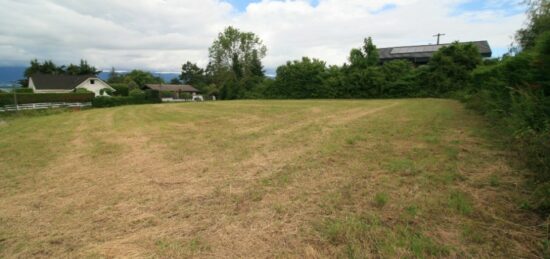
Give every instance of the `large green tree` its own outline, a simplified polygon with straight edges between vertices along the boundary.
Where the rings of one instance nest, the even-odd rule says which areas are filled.
[[[482,58],[477,47],[472,44],[465,44],[456,42],[448,46],[442,48],[434,54],[428,65],[429,68],[428,73],[424,74],[423,82],[429,89],[430,96],[439,96],[448,93],[466,88],[471,80],[471,72],[482,62]]]
[[[292,98],[296,99],[311,98],[328,98],[334,96],[334,92],[325,84],[323,84],[323,80],[326,70],[326,63],[320,60],[303,57],[302,59],[290,62],[277,68],[277,75],[274,84],[274,94],[280,98]]]
[[[368,38],[364,40],[364,44],[363,48],[364,54],[366,58],[366,62],[368,66],[374,66],[378,65],[379,61],[379,54],[376,46],[375,46],[371,37],[368,37]]]
[[[182,65],[182,71],[179,77],[180,80],[185,84],[187,84],[200,87],[206,84],[207,83],[206,79],[205,70],[201,68],[196,64],[189,61],[186,62],[186,63]]]
[[[25,87],[28,86],[28,79],[31,75],[36,74],[57,74],[80,75],[96,75],[100,73],[95,67],[89,65],[86,60],[81,60],[79,65],[75,65],[71,64],[67,67],[63,65],[57,66],[52,60],[47,60],[40,62],[36,59],[30,60],[30,65],[24,72],[24,78],[18,82]]]
[[[379,67],[379,56],[378,51],[371,37],[369,37],[364,39],[362,48],[355,48],[350,51],[350,55],[348,59],[350,63],[343,66],[342,71],[344,75],[342,85],[338,90],[340,96],[346,98],[363,98],[374,97],[381,94],[383,87],[383,83],[384,79]]]
[[[384,84],[383,88],[381,92],[381,97],[402,97],[415,96],[417,91],[417,85],[415,81],[414,66],[410,61],[406,60],[395,60],[384,63],[381,68],[384,79]]]
[[[255,34],[251,32],[243,32],[235,28],[230,26],[220,33],[209,49],[209,54],[210,62],[207,70],[212,76],[212,80],[214,84],[221,86],[220,96],[225,99],[232,99],[244,97],[247,88],[254,87],[249,84],[255,80],[249,79],[255,77],[263,77],[263,68],[260,61],[266,56],[267,49],[260,38]]]
[[[520,29],[516,35],[516,39],[520,45],[523,49],[528,50],[532,48],[536,45],[538,37],[543,34],[550,31],[550,1],[546,0],[526,0],[529,8],[527,13],[529,17],[528,22],[526,28]]]
[[[37,60],[38,59],[34,59],[30,61],[30,66],[25,70],[24,75],[27,79],[33,74],[38,74],[36,73],[45,74],[65,74],[65,67],[63,66],[57,66],[54,62],[50,60],[46,60],[42,63]]]
[[[80,65],[78,65],[70,64],[66,69],[66,74],[71,75],[96,75],[100,73],[102,71],[97,70],[94,66],[89,65],[87,61],[85,60],[80,60]]]
[[[131,84],[136,84],[141,88],[142,88],[147,84],[157,84],[164,83],[163,79],[161,77],[155,76],[152,73],[140,70],[132,70],[132,71],[124,76],[124,82],[130,85]]]
[[[124,76],[119,73],[118,74],[113,66],[109,72],[108,83],[115,83],[113,84],[123,83],[124,81]]]
[[[367,37],[369,38],[364,39],[364,44],[361,49],[355,48],[350,51],[350,55],[348,59],[350,63],[350,67],[354,69],[365,69],[369,66],[374,66],[378,65],[379,61],[379,56],[378,51],[371,37]]]

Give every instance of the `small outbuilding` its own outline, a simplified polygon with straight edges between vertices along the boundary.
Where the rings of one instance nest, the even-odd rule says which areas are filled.
[[[380,62],[384,63],[393,60],[397,60],[401,59],[408,60],[412,62],[416,65],[420,65],[427,64],[435,52],[437,52],[440,48],[448,46],[453,43],[447,43],[449,44],[427,45],[405,46],[398,47],[382,48],[378,49],[379,54]],[[472,42],[462,42],[463,45],[469,43],[475,45],[478,49],[482,57],[488,58],[492,56],[492,52],[488,42],[486,41],[476,41]]]
[[[172,98],[177,99],[178,99],[182,98],[184,93],[190,94],[192,96],[196,96],[199,92],[199,90],[190,85],[185,85],[165,84],[146,84],[144,88],[154,90],[165,93],[168,92],[172,94]]]
[[[108,95],[101,89],[108,89],[112,91],[116,91],[109,84],[94,75],[61,75],[39,74],[33,74],[29,79],[28,87],[36,93],[69,93],[82,88],[95,93],[95,96]]]

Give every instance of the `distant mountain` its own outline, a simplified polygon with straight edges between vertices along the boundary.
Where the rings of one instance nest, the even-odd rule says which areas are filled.
[[[0,89],[3,86],[10,85],[24,77],[24,72],[27,67],[0,67]],[[151,72],[153,75],[161,77],[168,84],[173,78],[177,78],[180,74],[179,73],[165,72]],[[272,69],[266,69],[266,76],[273,78],[275,77],[276,71]],[[109,72],[103,72],[99,73],[99,77],[104,80],[107,80],[109,76]]]
[[[16,82],[24,77],[24,72],[27,67],[0,67],[0,86],[10,85]],[[161,77],[166,82],[170,82],[174,78],[178,77],[179,73],[152,72],[150,72],[157,76]],[[109,72],[101,72],[99,75],[100,79],[107,80],[109,76]]]
[[[173,78],[176,78],[181,74],[177,73],[158,72],[151,72],[153,75],[161,77],[166,83],[170,82]],[[97,76],[103,80],[107,80],[109,77],[110,72],[107,72],[103,71]],[[121,73],[119,74],[123,74],[125,73]]]
[[[24,75],[24,70],[25,72],[26,67],[0,67],[0,84],[4,85],[8,84],[12,84],[18,80],[23,79]]]

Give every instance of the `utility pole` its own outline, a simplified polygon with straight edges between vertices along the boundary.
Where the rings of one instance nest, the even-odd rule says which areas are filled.
[[[445,34],[439,33],[435,35],[433,35],[433,37],[437,37],[437,45],[440,45],[440,38],[441,36],[445,36]]]

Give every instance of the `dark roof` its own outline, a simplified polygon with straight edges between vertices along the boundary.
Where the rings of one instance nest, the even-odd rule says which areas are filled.
[[[151,89],[154,90],[162,91],[179,92],[198,92],[200,91],[190,85],[182,85],[164,84],[146,84],[146,87]]]
[[[36,89],[43,90],[60,90],[58,89],[67,90],[71,90],[86,80],[90,78],[97,78],[93,75],[55,75],[39,74],[35,74],[30,76],[33,82]]]
[[[405,46],[398,47],[382,48],[378,49],[380,60],[405,59],[427,59],[431,58],[433,54],[441,48],[447,46],[451,45],[453,43],[447,43],[449,44],[429,45]],[[479,48],[480,54],[484,57],[491,57],[492,53],[491,49],[487,41],[477,41],[473,42],[462,42],[465,43],[469,43],[473,44]]]

